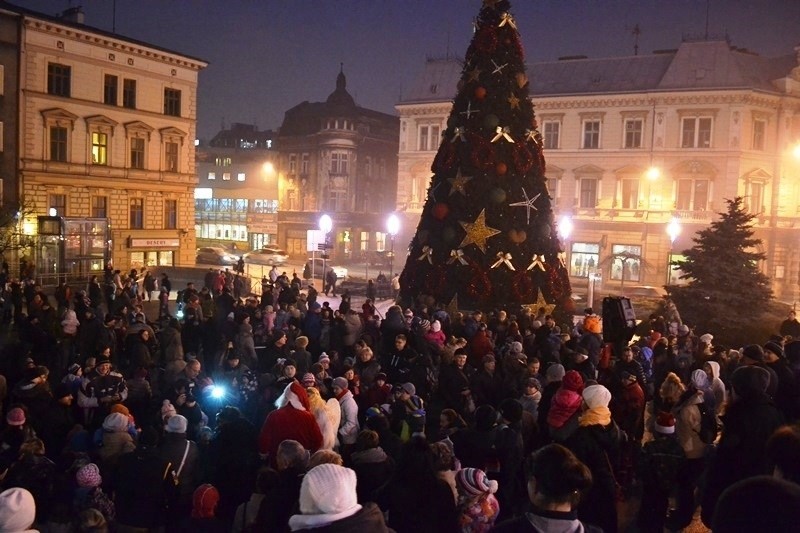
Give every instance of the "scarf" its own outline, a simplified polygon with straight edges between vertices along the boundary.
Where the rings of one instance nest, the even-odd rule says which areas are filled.
[[[602,406],[586,410],[578,419],[580,427],[595,425],[608,426],[611,422],[611,413],[608,407]]]

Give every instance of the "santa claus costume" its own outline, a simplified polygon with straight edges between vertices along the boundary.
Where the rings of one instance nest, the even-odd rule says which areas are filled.
[[[321,432],[316,420],[311,412],[307,392],[297,381],[293,381],[285,389],[283,393],[276,401],[277,409],[268,415],[261,429],[259,437],[259,452],[268,457],[270,464],[273,468],[277,466],[275,462],[277,449],[281,442],[288,439],[297,441],[307,450],[312,453],[321,448],[323,439]]]

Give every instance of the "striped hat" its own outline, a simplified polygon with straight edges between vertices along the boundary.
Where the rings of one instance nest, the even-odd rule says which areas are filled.
[[[486,494],[492,494],[496,492],[498,488],[498,483],[494,480],[489,480],[486,475],[482,470],[474,468],[463,468],[456,473],[456,483],[459,490],[464,496],[478,496]]]

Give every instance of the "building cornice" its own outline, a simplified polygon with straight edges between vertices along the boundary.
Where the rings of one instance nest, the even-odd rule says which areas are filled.
[[[160,62],[193,70],[198,71],[206,67],[207,63],[181,55],[168,53],[145,45],[120,39],[86,30],[86,31],[48,21],[25,17],[24,22],[26,28],[51,34],[58,37],[77,41],[90,43],[114,51],[122,52]]]

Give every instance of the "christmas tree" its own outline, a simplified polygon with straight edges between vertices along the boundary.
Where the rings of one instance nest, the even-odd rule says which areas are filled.
[[[682,252],[685,258],[672,264],[682,271],[681,279],[689,281],[687,285],[668,287],[671,296],[680,311],[683,321],[697,327],[697,331],[713,332],[719,340],[753,342],[753,338],[741,339],[737,333],[747,330],[747,326],[772,298],[769,278],[760,271],[759,263],[766,259],[766,254],[757,251],[762,241],[754,237],[753,223],[756,215],[748,212],[743,205],[743,198],[738,197],[727,201],[727,212],[719,213],[720,218],[711,223],[710,227],[699,231],[693,239],[695,246]],[[748,312],[734,312],[742,307],[743,302]]]
[[[559,244],[550,197],[547,192],[542,142],[531,101],[521,42],[508,0],[484,0],[475,25],[474,37],[467,51],[456,97],[432,169],[433,175],[419,225],[410,245],[410,252],[400,279],[402,302],[410,303],[420,296],[430,296],[442,304],[467,309],[511,308],[531,305],[551,310],[557,304],[569,305],[570,287],[565,256]]]

